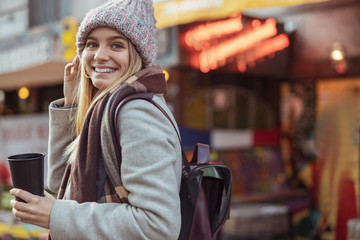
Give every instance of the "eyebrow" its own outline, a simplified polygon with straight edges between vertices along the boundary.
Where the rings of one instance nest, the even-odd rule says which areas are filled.
[[[116,39],[127,40],[125,36],[119,35],[115,35],[117,36],[111,36],[106,39],[107,40],[114,40]],[[97,40],[97,38],[92,36],[88,36],[87,39],[87,40],[91,39],[89,40]]]

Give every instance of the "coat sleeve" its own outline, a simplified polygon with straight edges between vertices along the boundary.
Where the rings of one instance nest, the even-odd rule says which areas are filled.
[[[125,105],[120,112],[118,123],[122,153],[121,175],[124,187],[129,191],[128,199],[130,204],[108,203],[86,203],[80,204],[70,200],[57,200],[53,207],[50,218],[50,233],[54,240],[59,239],[152,239],[163,240],[177,239],[181,225],[180,201],[179,194],[181,175],[181,147],[175,131],[170,123],[161,112],[150,103],[143,100],[133,100]],[[162,100],[162,105],[166,108]]]
[[[75,111],[70,108],[59,108],[54,105],[62,105],[64,100],[60,99],[55,101],[50,104],[49,109],[49,130],[48,153],[47,159],[48,161],[48,171],[47,178],[48,188],[53,192],[57,193],[63,176],[66,165],[67,159],[63,154],[66,147],[75,137],[75,132],[71,131],[71,118]]]

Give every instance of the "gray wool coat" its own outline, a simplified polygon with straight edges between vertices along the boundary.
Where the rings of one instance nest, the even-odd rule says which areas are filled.
[[[121,177],[125,188],[129,191],[129,204],[88,202],[80,204],[72,200],[56,200],[51,211],[50,220],[50,232],[53,240],[64,239],[94,239],[98,240],[115,239],[119,240],[123,239],[132,240],[140,239],[161,240],[177,239],[180,231],[181,224],[180,201],[179,195],[182,169],[181,147],[175,131],[168,119],[152,104],[143,100],[132,100],[120,110],[117,124],[120,132],[120,142],[122,149]],[[58,191],[67,160],[63,155],[64,150],[74,136],[70,132],[71,124],[69,118],[71,109],[65,108],[56,108],[54,104],[61,104],[62,100],[57,100],[50,104],[49,110],[50,120],[48,163],[48,188],[54,192]],[[172,114],[167,107],[163,96],[155,95],[154,100],[161,105],[172,118]]]

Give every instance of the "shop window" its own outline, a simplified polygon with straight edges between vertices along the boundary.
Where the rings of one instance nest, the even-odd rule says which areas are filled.
[[[269,104],[251,92],[240,87],[228,86],[220,86],[222,87],[210,88],[203,90],[194,97],[187,99],[185,109],[185,125],[188,127],[204,129],[216,128],[227,129],[262,129],[274,127],[274,117],[273,110]]]
[[[67,15],[69,11],[69,0],[29,0],[28,5],[29,3],[29,27],[34,27],[40,25],[57,21],[59,21]]]

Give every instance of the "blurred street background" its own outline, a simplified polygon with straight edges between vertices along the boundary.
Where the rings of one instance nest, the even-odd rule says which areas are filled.
[[[264,240],[268,239],[325,240],[360,240],[359,200],[360,182],[359,146],[360,109],[360,0],[154,0],[157,25],[158,64],[162,66],[168,82],[167,102],[179,125],[185,150],[190,155],[197,141],[211,146],[211,161],[223,163],[231,168],[233,176],[231,218],[224,226],[218,239]],[[63,68],[76,56],[75,36],[79,23],[89,10],[107,1],[100,0],[0,0],[0,195],[1,199],[0,222],[0,239],[44,239],[46,230],[19,222],[12,217],[8,193],[11,183],[6,157],[12,154],[31,152],[47,152],[48,126],[48,106],[51,101],[62,97]]]

